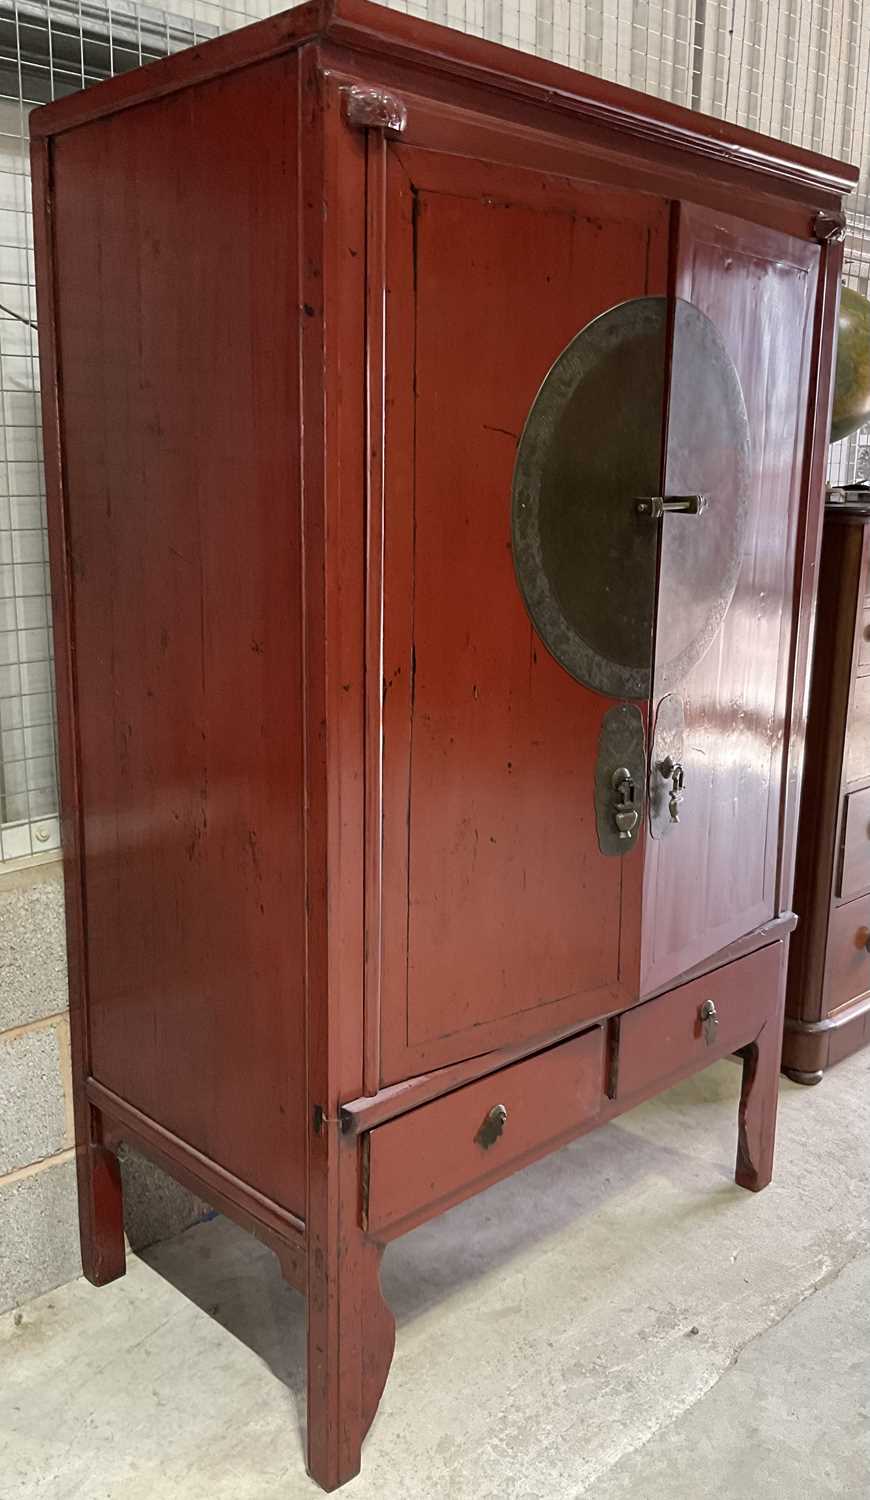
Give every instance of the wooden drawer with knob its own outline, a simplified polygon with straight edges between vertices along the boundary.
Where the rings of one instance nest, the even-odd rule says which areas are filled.
[[[605,1065],[605,1029],[600,1025],[582,1034],[451,1093],[372,1130],[364,1143],[368,1164],[364,1211],[366,1227],[373,1235],[430,1215],[435,1204],[444,1207],[536,1158],[596,1119],[604,1101]]]
[[[754,1040],[771,1014],[779,987],[782,944],[778,942],[633,1008],[611,1022],[611,1048],[607,1048],[608,1026],[600,1025],[371,1129],[364,1138],[364,1225],[371,1234],[388,1239],[542,1155],[596,1122],[638,1099]]]
[[[835,908],[831,911],[827,950],[827,977],[826,1012],[833,1011],[870,990],[870,896],[866,896]]]
[[[858,654],[857,661],[859,669],[870,667],[870,606],[865,604],[862,613],[859,631]]]
[[[838,893],[840,897],[848,899],[870,889],[870,787],[851,794],[846,798],[843,825],[842,859]]]
[[[771,998],[776,993],[782,945],[777,943],[647,1002],[621,1016],[618,1054],[610,1089],[619,1101],[643,1094],[734,1050],[752,1040],[770,1014]]]

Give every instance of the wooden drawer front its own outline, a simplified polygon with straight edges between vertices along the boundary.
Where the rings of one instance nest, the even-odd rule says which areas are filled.
[[[870,888],[870,788],[847,796],[844,818],[843,852],[839,894],[843,897],[856,895]]]
[[[616,1094],[619,1100],[648,1091],[672,1077],[692,1071],[754,1040],[776,1000],[782,946],[777,942],[757,952],[643,1004],[621,1018]],[[716,1026],[703,1026],[702,1010],[709,1001],[715,1006]]]
[[[824,1008],[829,1013],[870,989],[870,954],[865,947],[870,937],[870,895],[831,911],[827,952],[827,995]]]
[[[870,775],[870,676],[856,678],[847,729],[846,770],[846,780],[852,782]]]
[[[598,1115],[603,1100],[605,1031],[601,1026],[454,1092],[369,1132],[369,1172],[367,1226],[372,1233],[423,1213],[433,1205],[459,1201],[488,1180],[494,1180],[541,1153],[562,1137],[566,1138]],[[506,1113],[502,1128],[491,1113],[501,1106]]]
[[[860,631],[858,650],[858,663],[860,669],[870,666],[870,607],[865,606],[863,610]]]

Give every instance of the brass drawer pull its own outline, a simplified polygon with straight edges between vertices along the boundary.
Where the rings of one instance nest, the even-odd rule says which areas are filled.
[[[475,1142],[485,1150],[490,1148],[498,1140],[502,1133],[507,1119],[507,1108],[502,1104],[497,1104],[489,1111],[475,1137]]]
[[[699,1012],[699,1017],[706,1045],[711,1046],[715,1043],[719,1024],[718,1014],[713,1000],[707,1000],[702,1005]]]

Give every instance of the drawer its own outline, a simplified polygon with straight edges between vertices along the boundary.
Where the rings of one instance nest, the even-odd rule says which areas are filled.
[[[870,607],[865,605],[862,613],[858,647],[858,665],[860,669],[870,666]]]
[[[838,894],[846,899],[870,888],[870,788],[848,795],[845,800],[842,860]]]
[[[826,966],[827,990],[825,1001],[825,1012],[832,1011],[870,990],[870,953],[865,946],[870,939],[870,895],[832,910],[829,925]]]
[[[542,1154],[561,1138],[567,1139],[597,1117],[603,1101],[605,1060],[605,1028],[597,1027],[374,1129],[367,1135],[368,1177],[366,1226],[372,1233],[431,1212],[433,1205],[447,1206]]]
[[[615,1096],[620,1101],[655,1090],[681,1074],[688,1074],[754,1040],[777,999],[783,945],[779,941],[633,1009],[621,1017]],[[708,1003],[715,1007],[715,1025],[704,1025],[703,1012]]]
[[[852,782],[870,776],[870,675],[855,679],[847,729],[846,744],[846,780]]]

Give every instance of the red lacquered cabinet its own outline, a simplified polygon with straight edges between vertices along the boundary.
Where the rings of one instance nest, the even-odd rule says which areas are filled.
[[[328,1489],[352,1477],[392,1359],[393,1319],[379,1292],[379,1256],[389,1239],[727,1052],[743,1056],[737,1182],[756,1190],[770,1179],[824,458],[847,167],[546,63],[354,0],[308,5],[50,106],[32,117],[44,409],[56,629],[82,1237],[86,1275],[105,1283],[125,1268],[117,1146],[127,1140],[269,1242],[308,1301],[309,1470]]]

